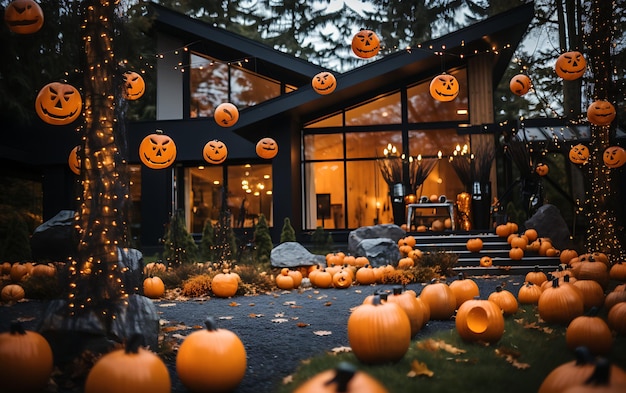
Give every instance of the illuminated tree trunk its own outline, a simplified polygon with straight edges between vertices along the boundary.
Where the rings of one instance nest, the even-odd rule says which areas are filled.
[[[85,122],[81,131],[83,148],[81,180],[82,192],[76,224],[79,231],[78,253],[70,268],[70,284],[69,305],[71,313],[94,312],[106,321],[114,314],[114,306],[126,298],[132,290],[124,287],[123,275],[127,269],[120,264],[119,248],[127,246],[127,228],[129,185],[127,167],[124,157],[126,144],[122,118],[123,106],[121,77],[114,54],[115,12],[117,2],[102,0],[87,0],[82,3],[83,23],[81,27],[83,41],[84,103]]]
[[[617,200],[616,190],[611,174],[611,170],[603,162],[603,151],[614,142],[615,127],[610,125],[606,126],[599,126],[591,125],[590,158],[587,168],[586,201],[585,211],[588,217],[588,227],[585,246],[587,250],[603,252],[613,257],[611,261],[623,260],[625,255],[616,226],[616,216],[614,207]],[[615,85],[612,79],[611,45],[614,39],[613,32],[613,2],[604,0],[591,0],[590,5],[590,10],[591,23],[587,38],[587,45],[589,49],[589,62],[591,66],[593,77],[593,92],[591,96],[591,100],[607,99],[615,105]]]

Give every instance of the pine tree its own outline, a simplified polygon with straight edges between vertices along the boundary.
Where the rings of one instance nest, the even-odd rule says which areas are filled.
[[[270,256],[273,245],[271,237],[269,232],[269,228],[266,220],[263,214],[259,215],[259,220],[255,228],[254,235],[254,240],[256,251],[256,258],[258,262],[262,263],[266,263],[270,261]]]
[[[215,236],[215,231],[212,224],[210,220],[207,220],[203,228],[202,235],[199,248],[199,259],[203,261],[214,261],[214,250],[215,242],[214,244]]]
[[[164,250],[163,257],[170,267],[177,267],[185,263],[191,263],[197,261],[198,248],[192,236],[187,230],[184,217],[182,211],[177,211],[172,215],[164,237]]]
[[[280,243],[289,242],[295,242],[296,240],[296,236],[295,231],[290,222],[290,219],[287,217],[285,217],[283,226],[280,239]]]

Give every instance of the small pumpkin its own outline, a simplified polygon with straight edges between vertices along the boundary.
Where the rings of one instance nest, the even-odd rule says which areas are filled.
[[[454,100],[458,96],[459,92],[459,84],[456,78],[452,75],[445,73],[436,76],[432,79],[429,87],[429,91],[431,95],[435,100],[443,102],[448,102]]]
[[[376,56],[380,50],[380,40],[378,36],[374,31],[363,29],[356,33],[353,37],[351,45],[352,50],[354,54],[358,57],[366,59]]]
[[[588,147],[582,144],[577,144],[572,146],[569,152],[568,156],[571,162],[578,164],[586,164],[588,161],[590,152]]]
[[[588,314],[579,316],[573,319],[567,327],[565,338],[567,347],[571,350],[575,350],[578,347],[582,346],[587,347],[592,354],[597,355],[606,355],[611,349],[613,345],[613,337],[610,329],[607,323],[597,315],[598,308],[592,308]]]
[[[144,279],[143,283],[143,287],[144,295],[149,298],[154,299],[160,298],[165,292],[165,286],[161,278],[157,276],[152,276]]]
[[[540,286],[547,280],[547,275],[542,271],[538,265],[536,265],[533,269],[533,270],[529,272],[525,275],[525,279],[524,281],[533,283]]]
[[[44,21],[44,15],[40,6],[33,0],[13,0],[6,8],[4,12],[4,19],[6,24],[10,31],[19,34],[32,34],[37,32],[42,28]]]
[[[297,388],[293,393],[388,393],[384,386],[379,382],[368,374],[358,370],[352,364],[345,362],[341,362],[332,370],[326,370],[312,377]]]
[[[218,105],[215,110],[214,115],[214,119],[217,124],[223,127],[230,127],[236,124],[239,118],[239,112],[237,108],[234,104],[227,102]]]
[[[491,343],[499,341],[504,332],[504,318],[501,309],[499,305],[489,300],[481,300],[477,298],[464,302],[459,308],[457,312],[455,323],[457,331],[463,340],[468,341],[479,341]]]
[[[532,86],[531,79],[527,75],[523,74],[518,74],[513,77],[510,81],[510,91],[516,95],[522,96],[529,92],[529,91]]]
[[[529,242],[529,240],[526,236],[525,234],[518,234],[513,236],[510,240],[510,244],[512,248],[519,247],[517,248],[525,249]]]
[[[455,295],[449,285],[444,282],[439,282],[435,280],[430,283],[423,288],[419,296],[428,306],[430,311],[430,319],[437,320],[448,320],[453,316],[457,303]]]
[[[549,169],[548,165],[543,163],[540,163],[536,166],[535,171],[538,175],[542,177],[547,175],[549,171]]]
[[[625,280],[626,282],[626,262],[621,261],[617,261],[619,262],[614,263],[609,270],[609,274],[610,278],[611,279],[624,282]]]
[[[298,270],[288,270],[288,275],[292,278],[293,282],[293,288],[296,289],[300,287],[303,277],[302,273]]]
[[[493,259],[489,256],[482,256],[479,261],[479,265],[482,267],[489,267],[493,266]]]
[[[215,318],[209,316],[205,321],[206,329],[196,331],[188,335],[181,344],[176,356],[176,371],[183,385],[192,392],[225,392],[235,390],[245,376],[247,365],[246,350],[240,338],[230,330],[218,328]]]
[[[30,275],[34,276],[53,277],[55,276],[57,271],[56,267],[52,264],[39,263],[39,264],[34,265]]]
[[[501,287],[503,286],[497,286],[494,292],[490,294],[487,300],[493,301],[495,303],[500,307],[505,315],[511,315],[517,312],[519,307],[517,298],[509,291]]]
[[[518,292],[517,298],[520,304],[537,304],[542,291],[541,287],[531,282],[526,281],[520,288]]]
[[[523,259],[524,255],[524,251],[522,248],[518,247],[514,247],[509,250],[509,258],[513,260],[519,260]]]
[[[313,77],[311,82],[313,90],[317,93],[321,95],[326,95],[330,94],[334,92],[337,86],[337,82],[335,76],[330,72],[324,71],[317,74]]]
[[[39,92],[35,101],[35,109],[38,116],[45,122],[52,125],[66,125],[71,123],[80,116],[82,107],[82,99],[77,89],[73,86],[69,84],[60,82],[53,82],[44,86]]]
[[[259,140],[256,145],[256,152],[259,157],[266,159],[271,159],[275,157],[278,153],[278,146],[275,140],[269,137],[266,137]]]
[[[219,164],[223,163],[226,159],[228,154],[228,150],[224,142],[217,140],[212,140],[207,142],[203,148],[203,157],[208,163],[213,164]]]
[[[81,163],[79,154],[78,154],[80,149],[81,149],[80,145],[76,145],[71,151],[68,157],[68,165],[70,169],[74,174],[79,175],[80,173],[81,167]]]
[[[456,301],[456,308],[458,309],[465,301],[473,299],[480,296],[479,288],[475,281],[469,278],[465,278],[461,272],[457,279],[449,284],[449,288],[451,289],[454,294]]]
[[[370,285],[376,283],[376,277],[373,268],[369,265],[364,266],[358,269],[355,276],[357,282],[362,285]]]
[[[28,267],[24,264],[18,262],[12,264],[9,276],[11,280],[12,281],[16,283],[21,281],[29,274]]]
[[[329,288],[331,287],[333,282],[331,273],[326,270],[328,269],[321,269],[315,274],[314,278],[311,279],[314,286],[321,288]]]
[[[0,297],[2,301],[7,302],[16,302],[23,299],[25,296],[25,290],[21,285],[17,284],[6,284],[2,289],[0,293]]]
[[[172,138],[168,135],[164,134],[162,130],[156,130],[156,132],[145,137],[140,144],[139,149],[139,158],[146,167],[153,169],[163,169],[172,165],[176,158],[177,151],[176,146]]]
[[[619,146],[612,146],[605,149],[603,155],[603,162],[607,167],[612,169],[619,168],[626,163],[626,150]]]
[[[562,264],[569,264],[572,259],[578,257],[578,254],[576,250],[570,249],[563,249],[565,250],[561,250],[561,252],[559,256],[559,259]]]
[[[142,76],[138,73],[134,71],[128,71],[124,72],[123,76],[124,84],[124,90],[125,98],[129,100],[136,100],[142,97],[145,92],[145,82]]]
[[[593,102],[588,106],[587,113],[587,118],[590,123],[594,125],[601,126],[609,125],[614,120],[616,116],[616,112],[615,108],[612,103],[606,100],[598,100]]]
[[[467,240],[466,245],[467,250],[471,252],[478,252],[482,250],[483,246],[483,242],[481,238],[472,238]]]
[[[413,267],[415,263],[413,259],[409,257],[404,257],[404,258],[399,259],[397,268],[400,269],[405,270]]]
[[[348,288],[352,285],[353,279],[352,277],[348,271],[344,269],[342,269],[334,274],[333,277],[333,286],[334,288],[343,289]]]
[[[586,66],[587,64],[583,54],[578,51],[569,51],[560,55],[557,59],[555,65],[555,71],[558,76],[565,80],[575,80],[583,76],[586,70]]]
[[[222,273],[215,275],[211,282],[211,289],[214,294],[215,295],[222,298],[226,298],[234,296],[238,290],[240,278],[238,274],[231,272],[226,272]]]

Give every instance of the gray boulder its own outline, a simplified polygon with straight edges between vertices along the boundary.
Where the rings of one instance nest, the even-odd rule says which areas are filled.
[[[293,268],[302,266],[325,265],[325,256],[313,254],[298,242],[284,242],[272,249],[270,256],[271,267],[284,268],[282,267]]]
[[[389,264],[396,265],[400,258],[400,254],[397,242],[389,238],[375,238],[373,239],[364,239],[355,247],[354,255],[367,257],[371,266],[376,267]]]
[[[37,261],[65,261],[70,257],[75,257],[77,252],[77,233],[75,227],[75,212],[71,210],[62,210],[53,217],[36,228],[31,237],[30,242],[33,259]]]
[[[526,221],[524,225],[527,229],[531,228],[535,229],[540,237],[545,237],[550,238],[555,248],[560,249],[572,248],[569,229],[559,210],[556,206],[549,204],[545,204],[538,209],[535,214]]]
[[[398,226],[394,224],[383,224],[379,225],[361,227],[350,232],[348,238],[348,249],[351,254],[358,255],[357,248],[363,239],[370,239],[385,238],[390,239],[395,242],[406,236],[406,232]]]

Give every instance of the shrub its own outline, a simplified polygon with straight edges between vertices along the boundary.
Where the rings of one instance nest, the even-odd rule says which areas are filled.
[[[452,252],[442,251],[425,252],[419,262],[420,267],[429,267],[438,268],[439,273],[446,276],[451,276],[455,275],[453,269],[456,265],[458,261],[458,254]]]
[[[210,293],[211,287],[212,276],[208,274],[201,274],[192,277],[185,281],[182,286],[181,294],[188,297],[198,297],[207,295]]]
[[[175,267],[187,263],[195,262],[197,258],[198,248],[191,234],[187,231],[183,211],[176,211],[171,217],[164,238],[164,250],[163,257],[169,266]]]
[[[270,256],[273,245],[267,222],[263,214],[259,215],[259,220],[255,228],[254,235],[254,242],[256,250],[255,254],[258,262],[262,263],[266,263],[270,261]]]
[[[290,219],[287,217],[285,217],[280,239],[280,243],[289,242],[295,242],[296,240],[296,236],[295,231],[290,222]]]
[[[207,220],[203,228],[202,235],[199,248],[199,260],[204,261],[213,261],[215,256],[214,255],[214,248],[215,232],[211,220]]]

